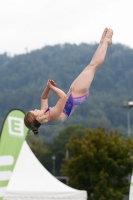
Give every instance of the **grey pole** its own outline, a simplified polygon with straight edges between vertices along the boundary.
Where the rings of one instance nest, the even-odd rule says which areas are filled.
[[[127,134],[129,138],[130,136],[130,107],[128,107],[127,110],[127,126],[128,134]]]
[[[53,174],[55,177],[55,162],[56,156],[52,156],[53,166]]]
[[[123,103],[123,107],[126,107],[127,109],[127,134],[129,138],[130,136],[131,131],[130,128],[130,108],[132,108],[133,106],[133,101],[128,101],[130,102],[124,101]]]

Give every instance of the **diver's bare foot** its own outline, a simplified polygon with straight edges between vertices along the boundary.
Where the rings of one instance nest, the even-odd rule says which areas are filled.
[[[100,42],[101,43],[103,43],[105,37],[108,30],[108,28],[105,28],[102,35]]]
[[[104,42],[107,42],[109,46],[110,45],[112,44],[113,29],[112,31],[112,29],[108,29],[106,34],[104,38]]]

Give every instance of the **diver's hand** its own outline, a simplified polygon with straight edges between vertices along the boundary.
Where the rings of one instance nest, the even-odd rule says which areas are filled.
[[[54,86],[56,86],[56,84],[53,80],[49,79],[49,82]]]
[[[54,81],[52,81],[54,80],[48,79],[47,86],[50,90],[54,85],[55,88],[56,84]]]

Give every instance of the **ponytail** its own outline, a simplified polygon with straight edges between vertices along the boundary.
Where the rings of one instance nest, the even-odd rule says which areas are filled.
[[[38,133],[38,128],[42,125],[40,124],[41,125],[37,128],[38,127],[35,127],[32,129],[33,133],[37,135]]]

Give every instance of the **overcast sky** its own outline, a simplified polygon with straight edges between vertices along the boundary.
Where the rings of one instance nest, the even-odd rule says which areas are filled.
[[[63,44],[67,42],[79,44],[83,42],[90,43],[99,42],[100,37],[102,32],[105,27],[109,27],[114,30],[113,43],[119,43],[124,44],[132,48],[133,48],[133,0],[0,0],[0,54],[6,52],[11,55],[25,53],[27,48],[28,52],[37,49],[39,49],[47,45]]]

